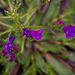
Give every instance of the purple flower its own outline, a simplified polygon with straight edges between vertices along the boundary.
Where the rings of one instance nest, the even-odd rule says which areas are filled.
[[[15,59],[15,55],[13,54],[11,54],[10,59],[11,60]]]
[[[56,22],[56,25],[60,24],[58,23],[60,22]]]
[[[27,35],[29,31],[26,27],[25,29],[24,27],[22,36]]]
[[[12,49],[14,49],[16,47],[11,45],[13,44],[9,43],[5,45],[5,52],[7,53],[8,52],[10,57],[10,61],[9,59],[10,63],[15,57],[14,53],[13,55],[12,53]]]
[[[65,22],[61,20],[58,22],[56,22],[56,25],[60,24],[64,25],[65,23]]]
[[[72,37],[75,37],[75,26],[67,26],[63,28],[64,31],[66,35],[67,40],[68,39]]]
[[[13,54],[10,55],[10,60],[8,61],[13,62],[14,58],[15,60],[15,55]]]
[[[14,49],[14,48],[18,49],[18,46],[17,48],[14,46],[12,44],[15,39],[15,37],[12,37],[12,34],[9,38],[9,43],[7,44],[5,44],[5,53],[7,53],[8,51],[10,58],[10,60],[8,61],[12,62],[14,60],[15,56],[16,55],[12,54],[12,52]]]
[[[9,38],[9,43],[7,44],[5,44],[5,51],[4,49],[1,53],[6,56],[10,56],[10,60],[8,61],[12,62],[15,58],[15,55],[11,53],[13,52],[11,51],[17,51],[18,50],[18,46],[13,46],[12,43],[14,42],[15,38],[16,37],[12,37],[12,34]],[[8,36],[7,35],[7,37],[8,37]]]
[[[59,23],[60,24],[64,25],[66,23],[64,21],[60,20]]]
[[[41,41],[42,37],[43,30],[41,28],[39,31],[29,30],[26,28],[25,29],[24,27],[22,36],[26,35],[27,38],[32,38],[32,37],[39,41],[40,39]]]
[[[12,53],[12,49],[9,49],[9,55],[13,54]]]
[[[12,45],[12,44],[15,39],[16,38],[11,36],[13,35],[10,35],[9,39],[9,43],[7,44],[5,44],[5,52],[7,52],[13,48],[15,47],[13,46]],[[8,37],[8,36],[7,35],[7,37]]]
[[[5,45],[5,51],[6,53],[10,50],[16,46],[12,46],[12,44],[10,43],[6,44]]]
[[[5,50],[2,50],[1,54],[5,55],[6,54]]]
[[[18,50],[18,46],[15,46],[14,51],[17,51]]]
[[[13,42],[15,39],[16,38],[11,36],[13,35],[10,35],[9,42],[9,43],[13,43]]]
[[[6,44],[5,47],[5,52],[8,52],[8,44]]]
[[[27,38],[31,38],[30,32],[26,27],[25,29],[24,27],[22,36],[26,35]]]
[[[40,40],[42,39],[42,35],[43,31],[41,28],[39,31],[30,30],[30,33],[32,37],[39,41]]]

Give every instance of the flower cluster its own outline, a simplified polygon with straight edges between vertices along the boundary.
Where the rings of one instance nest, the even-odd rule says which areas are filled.
[[[14,42],[15,38],[16,37],[12,37],[12,34],[9,39],[9,43],[7,44],[5,44],[5,50],[4,50],[1,52],[4,56],[7,52],[10,57],[10,60],[8,61],[12,62],[15,58],[15,55],[11,52],[13,51],[17,51],[18,47],[17,46],[13,46],[12,43]]]
[[[2,52],[2,54],[10,57],[10,60],[8,61],[12,62],[15,58],[15,55],[12,53],[15,51],[17,51],[18,47],[17,46],[13,46],[12,43],[14,42],[15,38],[16,37],[12,37],[12,34],[9,39],[9,43],[7,44],[5,44],[5,50],[2,50],[1,54]],[[40,39],[41,41],[42,37],[43,30],[41,28],[39,31],[29,30],[26,28],[24,28],[23,31],[22,37],[23,36],[25,35],[27,38],[34,38],[39,41]]]
[[[65,22],[61,20],[58,22],[56,22],[56,25],[62,24],[63,26],[65,23]]]
[[[69,25],[71,26],[65,26],[63,29],[66,35],[67,40],[68,39],[72,37],[75,37],[75,26]]]
[[[26,35],[27,38],[34,38],[39,41],[40,40],[42,39],[42,35],[43,31],[41,28],[39,31],[29,30],[26,28],[25,29],[24,27],[22,36]]]
[[[17,46],[13,46],[12,43],[14,42],[15,38],[16,37],[12,37],[12,34],[9,39],[9,43],[7,44],[5,44],[5,50],[4,50],[1,52],[2,54],[7,56],[8,55],[9,57],[10,55],[10,60],[8,61],[12,62],[15,58],[15,54],[14,56],[13,51],[17,51],[18,49],[18,47]],[[34,38],[38,41],[42,39],[42,36],[43,30],[41,29],[37,31],[32,30],[28,30],[28,28],[24,28],[23,31],[22,37],[23,36],[25,35],[27,38]],[[68,39],[72,37],[75,37],[75,26],[70,25],[68,26],[64,26],[63,31],[65,32],[66,36],[67,40]],[[64,21],[60,20],[60,21],[56,23],[56,25],[60,24],[64,25],[66,23]],[[7,55],[6,55],[6,54],[7,54]]]
[[[68,39],[72,37],[75,37],[75,26],[71,26],[73,25],[71,24],[68,26],[64,26],[63,31],[65,32],[67,40]],[[56,25],[60,24],[64,25],[65,23],[65,22],[61,20],[58,22],[56,22]]]

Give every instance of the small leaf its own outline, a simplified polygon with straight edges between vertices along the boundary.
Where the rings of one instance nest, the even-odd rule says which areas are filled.
[[[52,56],[48,54],[45,54],[47,61],[49,64],[50,65],[56,70],[54,71],[56,71],[61,75],[73,75],[73,74],[70,70],[60,63]]]
[[[48,72],[45,64],[43,59],[39,53],[36,54],[38,55],[34,55],[35,60],[36,62],[36,66],[41,69],[44,73],[47,73]]]

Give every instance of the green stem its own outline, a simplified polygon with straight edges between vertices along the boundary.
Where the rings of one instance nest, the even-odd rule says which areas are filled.
[[[38,29],[43,28],[41,29],[51,28],[51,26],[25,26],[25,28],[40,28]]]
[[[27,15],[29,14],[29,12],[25,14],[21,17],[21,19]]]
[[[26,24],[27,24],[29,20],[36,11],[37,9],[33,11],[24,23],[24,26],[26,26]]]
[[[73,11],[65,13],[64,14],[59,16],[60,19],[64,18],[64,17],[73,13]],[[54,22],[55,22],[59,19],[56,18],[51,21]]]
[[[1,36],[11,31],[11,30],[11,29],[4,32],[0,33],[0,37]]]
[[[12,27],[13,26],[0,22],[0,25],[8,27]]]
[[[18,27],[21,33],[22,28],[21,28],[19,24]]]
[[[2,19],[7,18],[15,18],[13,17],[2,16],[1,18],[0,16],[1,19],[4,18]]]
[[[31,10],[27,13],[22,16],[21,15],[21,19],[27,15],[35,10],[38,10],[41,6],[45,4],[44,2],[43,4],[41,4],[35,8]]]
[[[9,68],[8,66],[3,74],[4,75],[6,75],[9,70]]]
[[[9,35],[7,39],[9,40],[9,38],[14,28],[16,28],[17,24],[15,25],[14,25],[10,31]]]
[[[24,47],[25,37],[24,35],[22,43],[21,54],[23,53]]]

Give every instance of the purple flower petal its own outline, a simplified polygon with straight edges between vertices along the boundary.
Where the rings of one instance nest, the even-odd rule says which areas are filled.
[[[8,44],[5,44],[5,52],[8,52]]]
[[[68,27],[68,26],[67,26],[63,28],[63,29],[66,34]]]
[[[15,46],[14,49],[16,52],[18,50],[18,46]]]
[[[31,35],[29,31],[26,36],[27,38],[31,38]]]
[[[9,48],[14,48],[16,47],[11,45],[13,44],[10,43],[8,43]]]
[[[41,28],[39,31],[30,30],[30,32],[26,27],[25,29],[24,27],[22,36],[26,35],[27,38],[31,38],[32,37],[39,41],[40,40],[42,39],[42,35],[43,31]]]
[[[5,55],[6,54],[5,50],[2,50],[1,54]]]
[[[10,56],[12,54],[12,50],[10,48],[9,52]]]
[[[60,24],[58,23],[60,22],[56,22],[56,25]]]
[[[59,24],[65,24],[65,22],[61,20],[60,19]]]
[[[9,43],[13,43],[13,42],[15,39],[16,38],[11,36],[13,35],[10,35],[9,42]]]
[[[56,25],[60,24],[64,25],[65,23],[65,22],[61,20],[58,22],[56,22]]]
[[[13,47],[12,46],[12,44],[10,43],[8,43],[9,48]]]
[[[43,32],[43,30],[41,28],[39,31],[39,34],[42,34]]]
[[[26,28],[24,28],[23,31],[23,36],[28,34],[29,30]]]
[[[15,55],[13,54],[12,53],[10,57],[12,61],[14,58],[15,60]]]
[[[12,54],[12,47],[14,50],[15,46],[12,46],[12,44],[15,39],[15,37],[12,37],[12,34],[9,39],[9,43],[7,44],[5,44],[5,50],[1,52],[3,53],[1,54],[4,54],[8,52],[9,54],[8,55],[10,56],[10,60],[8,61],[12,62],[13,60],[14,58],[15,60],[15,56],[16,55]],[[17,48],[16,47],[16,49],[17,49]]]
[[[24,27],[22,36],[26,35],[27,38],[31,38],[31,36],[29,31],[26,27],[25,29]]]
[[[42,39],[42,35],[43,31],[41,28],[39,31],[30,30],[30,33],[32,37],[39,41],[40,40]]]
[[[72,27],[69,26],[67,26],[63,28],[64,31],[66,35],[67,40],[68,39],[72,37],[75,37],[75,26],[70,26]]]

